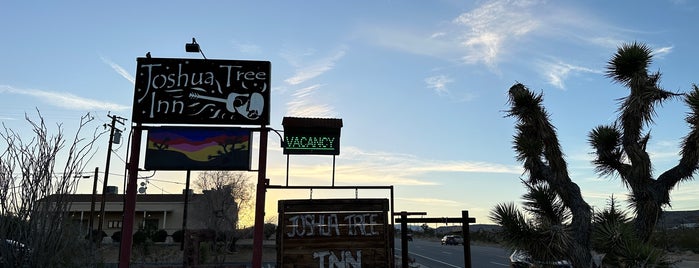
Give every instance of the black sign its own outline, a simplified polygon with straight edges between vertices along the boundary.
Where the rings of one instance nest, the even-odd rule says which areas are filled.
[[[340,138],[342,123],[342,119],[310,118],[304,118],[284,117],[282,124],[284,127],[284,137],[285,145],[283,154],[302,154],[325,155],[339,155],[340,151]]]
[[[270,100],[271,62],[265,61],[213,60],[157,58],[138,58],[132,121],[138,123],[191,124],[263,125],[268,125],[270,120]]]

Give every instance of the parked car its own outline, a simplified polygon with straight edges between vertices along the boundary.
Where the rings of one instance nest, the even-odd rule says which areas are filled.
[[[463,239],[461,236],[457,235],[445,235],[441,240],[441,244],[444,245],[459,245],[464,243]]]
[[[539,267],[562,268],[573,268],[572,264],[567,260],[563,260],[548,262],[533,260],[529,254],[525,251],[521,250],[515,250],[510,256],[510,268],[528,268]]]

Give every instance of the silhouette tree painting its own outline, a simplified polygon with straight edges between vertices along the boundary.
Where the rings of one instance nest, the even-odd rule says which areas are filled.
[[[516,133],[514,137],[514,149],[517,154],[516,159],[523,163],[523,167],[528,174],[527,182],[533,185],[545,183],[559,196],[565,208],[569,209],[571,214],[570,228],[573,240],[566,251],[572,262],[574,267],[590,267],[591,263],[590,243],[591,225],[591,207],[583,200],[579,186],[571,180],[568,173],[567,164],[563,156],[554,126],[550,123],[549,116],[542,104],[543,99],[541,94],[535,94],[518,82],[509,89],[509,101],[511,108],[507,113],[507,117],[515,117],[518,121],[516,125]]]
[[[153,146],[158,150],[165,150],[169,149],[169,145],[170,139],[169,137],[165,137],[159,144],[157,140],[152,140],[153,142]]]
[[[237,144],[245,141],[244,137],[228,137],[216,143],[221,147],[221,150],[217,150],[217,155],[211,155],[208,157],[210,160],[219,159],[226,160],[230,160],[235,159],[236,147]]]
[[[622,84],[629,89],[629,95],[620,100],[619,116],[614,124],[598,126],[589,133],[589,142],[595,150],[596,157],[593,162],[599,175],[617,175],[630,191],[630,203],[636,216],[634,222],[636,232],[641,241],[649,241],[664,206],[670,204],[670,191],[680,182],[693,179],[693,175],[699,167],[699,88],[693,84],[692,91],[686,94],[672,93],[662,89],[658,84],[661,77],[660,72],[648,73],[648,67],[652,60],[652,50],[644,44],[636,42],[620,46],[607,65],[607,76],[616,82]],[[681,143],[680,158],[676,165],[654,178],[652,164],[646,146],[650,138],[650,131],[645,128],[652,124],[655,116],[655,107],[676,96],[684,96],[684,102],[691,109],[685,119],[690,129]]]

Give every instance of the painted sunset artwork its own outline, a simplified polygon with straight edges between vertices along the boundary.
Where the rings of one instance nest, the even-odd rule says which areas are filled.
[[[251,151],[250,147],[251,131],[243,128],[188,127],[160,127],[148,129],[147,146],[145,157],[145,169],[150,170],[250,170]]]

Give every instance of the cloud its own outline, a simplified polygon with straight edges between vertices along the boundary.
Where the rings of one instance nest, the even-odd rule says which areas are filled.
[[[469,64],[482,63],[493,68],[502,54],[503,46],[511,39],[525,35],[535,30],[539,27],[540,23],[531,13],[529,9],[536,1],[499,0],[487,3],[469,12],[461,14],[457,18],[453,20],[454,23],[465,28],[461,35],[461,40],[460,44],[467,49],[468,54],[463,57],[464,62]]]
[[[449,24],[440,24],[439,28],[431,30],[420,30],[420,27],[412,27],[400,28],[373,24],[365,26],[362,32],[370,41],[379,45],[419,55],[424,55],[465,64],[484,64],[493,70],[509,49],[516,46],[514,42],[539,30],[546,24],[544,15],[536,14],[538,1],[522,0],[497,0],[487,2],[450,20]]]
[[[367,40],[378,45],[417,55],[421,55],[440,58],[446,60],[451,61],[456,58],[460,58],[464,51],[459,45],[457,40],[453,40],[448,31],[441,31],[434,33],[416,33],[414,29],[410,28],[405,29],[393,27],[372,24],[364,27],[361,34],[366,35]]]
[[[314,104],[314,101],[312,97],[315,92],[323,86],[319,84],[316,84],[296,90],[292,93],[292,100],[287,103],[287,115],[297,117],[333,117],[333,109],[330,105],[324,104]]]
[[[332,70],[336,62],[342,58],[343,58],[346,53],[344,49],[343,49],[328,57],[320,59],[312,63],[305,67],[298,69],[292,77],[286,79],[285,82],[291,85],[297,85],[306,82],[306,81],[319,76],[328,71]]]
[[[323,103],[318,104],[314,98],[317,92],[323,85],[319,84],[309,85],[292,91],[292,99],[287,102],[287,115],[299,117],[335,117],[333,107],[327,104]],[[344,47],[330,56],[313,61],[313,63],[306,65],[301,60],[297,59],[298,54],[288,54],[284,56],[290,64],[297,66],[306,66],[298,68],[293,76],[284,81],[291,86],[297,86],[321,75],[333,69],[336,62],[343,58],[346,53]],[[300,54],[305,57],[315,54],[311,52],[305,52]]]
[[[406,185],[419,186],[440,185],[440,181],[429,179],[435,177],[434,173],[441,173],[440,177],[449,176],[461,176],[465,173],[480,173],[511,174],[520,175],[524,171],[518,166],[511,166],[495,163],[460,161],[441,161],[420,158],[414,155],[375,151],[365,151],[355,146],[343,146],[342,153],[337,160],[343,164],[338,165],[335,171],[336,182],[340,184],[350,182],[355,185]],[[322,184],[329,181],[329,177],[333,173],[332,166],[327,157],[321,156],[306,156],[302,158],[295,158],[290,176],[294,178],[295,183],[304,182],[311,184]],[[280,169],[268,170],[269,177],[285,177],[286,170]]]
[[[592,73],[599,74],[603,73],[602,71],[590,69],[585,67],[577,66],[566,63],[559,61],[554,62],[546,62],[541,64],[542,71],[545,75],[548,83],[556,87],[561,89],[565,89],[564,81],[571,75],[577,73]]]
[[[234,42],[234,44],[233,44],[236,49],[242,53],[249,54],[258,54],[262,53],[262,48],[255,44],[243,43]]]
[[[439,95],[444,95],[449,94],[449,90],[447,88],[447,84],[452,83],[454,80],[451,79],[445,75],[434,75],[436,76],[429,77],[425,79],[425,83],[426,83],[428,88],[433,90]]]
[[[430,198],[395,198],[398,200],[406,201],[407,203],[426,204],[431,204],[437,206],[441,206],[458,207],[463,206],[463,203],[451,200],[442,199]]]
[[[108,59],[104,57],[100,57],[102,61],[108,65],[114,70],[121,76],[126,79],[133,84],[135,84],[135,80],[133,76],[123,68],[117,64]]]
[[[668,46],[670,47],[662,47],[653,49],[653,56],[660,58],[662,58],[672,52],[673,46]]]
[[[59,107],[72,110],[99,111],[122,111],[130,109],[130,106],[128,106],[80,97],[70,93],[48,91],[32,89],[22,89],[0,84],[0,93],[5,93],[30,96],[38,99],[46,103]]]

